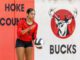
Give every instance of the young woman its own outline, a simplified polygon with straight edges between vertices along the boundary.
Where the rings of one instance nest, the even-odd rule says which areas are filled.
[[[26,58],[26,60],[32,60],[32,57],[33,53],[32,55],[33,47],[32,41],[37,39],[36,38],[36,37],[38,25],[37,24],[34,20],[35,13],[34,9],[30,8],[29,8],[26,13],[27,13],[27,17],[26,20],[21,20],[18,22],[17,31],[17,37],[18,35],[16,42],[16,49],[18,60],[24,60],[24,55]]]

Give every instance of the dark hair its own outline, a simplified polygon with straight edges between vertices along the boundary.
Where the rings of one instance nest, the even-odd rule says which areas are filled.
[[[35,10],[32,8],[28,8],[26,12],[28,14],[33,11]]]

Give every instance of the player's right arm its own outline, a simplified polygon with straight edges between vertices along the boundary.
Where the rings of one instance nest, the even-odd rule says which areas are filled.
[[[22,22],[19,22],[17,26],[17,32],[18,36],[21,36],[25,34],[35,27],[35,25],[33,25],[23,30],[22,29],[22,24],[23,26]]]

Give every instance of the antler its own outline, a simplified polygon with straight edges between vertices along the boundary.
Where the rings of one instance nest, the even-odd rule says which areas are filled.
[[[74,9],[72,12],[72,14],[75,16],[71,16],[70,18],[67,19],[71,19],[77,16],[77,9]]]
[[[60,18],[56,13],[55,15],[55,12],[56,8],[52,9],[50,9],[49,12],[49,16],[54,17],[58,20],[59,22]],[[74,16],[69,17],[68,19],[66,16],[67,21],[69,19],[71,19],[77,16],[77,12],[78,13],[76,8],[75,8],[71,11]],[[53,15],[54,13],[54,16]]]
[[[76,8],[74,8],[73,12],[75,18],[77,16],[78,12]]]
[[[55,17],[57,20],[60,20],[60,17],[56,14],[55,13],[54,9],[55,10],[55,8],[53,9],[50,9],[49,14],[51,17]],[[54,16],[53,15],[54,13]]]

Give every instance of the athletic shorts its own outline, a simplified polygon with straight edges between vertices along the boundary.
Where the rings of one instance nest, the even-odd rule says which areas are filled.
[[[29,42],[23,41],[19,39],[17,39],[16,42],[16,47],[25,47],[23,48],[32,47],[33,46],[32,41]]]

